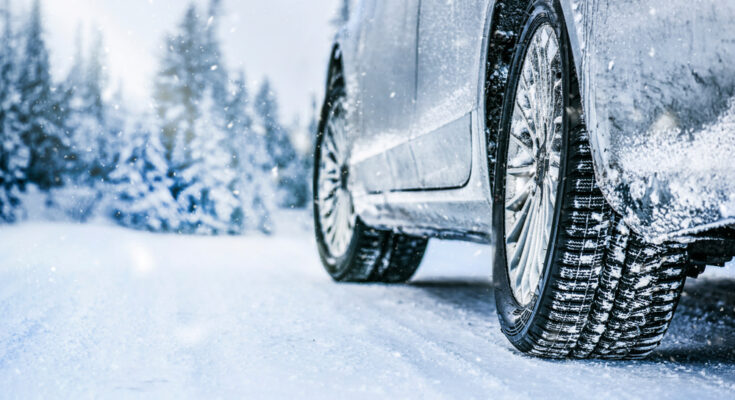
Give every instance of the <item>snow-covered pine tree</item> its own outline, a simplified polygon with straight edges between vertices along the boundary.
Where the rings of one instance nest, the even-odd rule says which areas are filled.
[[[247,209],[245,199],[248,195],[244,189],[247,185],[249,172],[246,166],[247,160],[240,151],[241,137],[243,133],[249,131],[251,126],[251,118],[246,112],[248,103],[246,86],[243,79],[231,82],[231,92],[225,112],[226,134],[225,147],[230,155],[230,166],[235,174],[232,183],[231,190],[238,200],[238,204],[232,215],[232,233],[241,233],[245,231],[248,221]]]
[[[223,128],[226,128],[210,88],[205,92],[200,107],[200,113],[195,121],[194,137],[190,144],[190,158],[187,163],[187,167],[176,173],[182,189],[177,198],[180,207],[186,214],[180,230],[189,233],[212,234],[233,233],[238,230],[232,228],[232,221],[239,205],[233,186],[236,176],[231,165],[232,154],[226,148],[227,134]]]
[[[203,27],[203,52],[202,56],[204,65],[209,67],[205,70],[207,83],[211,89],[214,99],[218,106],[222,106],[222,112],[224,112],[228,101],[228,86],[229,80],[228,73],[223,62],[223,59],[220,40],[218,36],[220,18],[222,14],[222,4],[221,0],[210,0],[206,22]]]
[[[103,121],[105,117],[105,104],[103,100],[103,92],[106,85],[106,68],[104,62],[104,39],[100,28],[93,29],[93,38],[86,61],[85,79],[84,80],[89,112],[99,120]]]
[[[153,119],[147,112],[142,115],[135,116],[126,106],[127,102],[124,96],[123,86],[122,82],[118,82],[117,86],[112,95],[110,100],[106,101],[105,112],[105,135],[104,143],[106,149],[101,153],[104,167],[106,171],[105,180],[109,179],[110,174],[117,168],[117,164],[121,161],[120,156],[124,148],[126,139],[124,136],[126,131],[130,125],[130,121],[149,121]],[[158,134],[158,130],[151,130],[149,131]],[[147,127],[154,126],[147,122]],[[160,137],[157,139],[160,144]]]
[[[92,123],[93,119],[86,111],[85,72],[83,35],[82,26],[78,24],[76,33],[75,48],[73,63],[61,87],[65,96],[65,103],[67,110],[67,116],[65,120],[65,128],[70,138],[70,146],[69,163],[67,175],[72,184],[87,184],[89,180],[89,171],[96,156],[94,141],[91,132],[98,132],[98,124]]]
[[[66,104],[68,108],[73,109],[81,108],[82,96],[84,83],[83,76],[84,78],[83,32],[82,25],[78,23],[76,30],[73,61],[66,78],[62,83],[61,88],[66,94]],[[73,113],[70,113],[70,118]]]
[[[309,191],[307,187],[308,180],[307,176],[311,176],[310,169],[305,164],[308,157],[307,155],[311,153],[311,138],[308,134],[307,127],[302,124],[299,116],[295,116],[292,121],[288,126],[287,131],[295,152],[295,158],[288,175],[290,180],[289,189],[291,200],[288,206],[295,209],[304,209],[308,204],[308,199]]]
[[[160,141],[160,136],[154,124],[150,123],[148,119],[144,118],[124,130],[123,142],[124,146],[120,152],[117,167],[110,173],[109,180],[114,196],[112,215],[123,226],[157,232],[175,231],[179,229],[181,213],[170,191],[171,182],[168,176],[168,164],[165,158],[165,150]]]
[[[107,75],[104,60],[104,40],[100,29],[93,30],[93,39],[86,58],[83,54],[83,41],[81,35],[81,28],[78,28],[77,48],[73,65],[64,84],[67,100],[68,115],[66,119],[66,127],[71,136],[73,164],[70,174],[75,184],[97,186],[104,182],[114,167],[117,149],[113,146],[115,130],[108,126],[109,107],[102,97],[107,84]]]
[[[270,162],[266,163],[266,168],[270,170],[276,182],[279,206],[286,208],[292,208],[298,206],[298,186],[300,182],[299,171],[300,167],[297,153],[290,138],[289,132],[283,126],[280,121],[277,99],[271,87],[270,81],[266,78],[263,82],[256,96],[254,105],[258,130],[265,138],[267,154],[271,157]]]
[[[272,211],[274,195],[272,181],[267,166],[270,162],[270,158],[267,152],[263,136],[253,132],[245,76],[241,71],[239,76],[233,83],[233,87],[227,115],[228,147],[232,153],[232,167],[236,174],[235,191],[239,200],[239,206],[234,215],[235,226],[242,226],[241,230],[256,229],[264,233],[270,233],[272,229],[270,215]]]
[[[43,189],[62,185],[64,172],[66,168],[65,159],[68,158],[69,138],[63,127],[66,111],[63,102],[63,97],[53,86],[50,74],[49,57],[43,37],[41,10],[39,0],[34,0],[28,22],[23,31],[25,43],[21,61],[24,70],[18,81],[18,88],[21,96],[19,124],[19,129],[24,142],[31,152],[27,174],[28,180]]]
[[[2,18],[2,40],[0,44],[0,222],[14,222],[19,218],[22,211],[19,195],[24,188],[24,184],[26,180],[26,170],[29,159],[29,149],[23,142],[19,128],[19,109],[21,100],[17,85],[18,74],[19,70],[16,47],[16,37],[13,31],[10,0],[5,0]]]
[[[165,148],[171,176],[175,177],[176,172],[188,168],[190,145],[195,135],[195,125],[199,112],[199,106],[207,85],[208,72],[212,70],[212,64],[206,60],[203,32],[203,25],[200,21],[197,8],[192,4],[187,10],[177,33],[168,37],[161,63],[161,68],[156,77],[154,97],[156,101],[159,116],[162,122],[163,133],[162,142]],[[175,198],[182,189],[175,178],[173,191]]]
[[[114,165],[115,148],[108,128],[107,113],[108,106],[103,100],[103,91],[106,84],[105,68],[103,60],[104,45],[100,30],[93,31],[93,39],[88,54],[84,55],[84,45],[81,26],[77,27],[74,62],[58,91],[64,98],[65,117],[62,122],[70,141],[70,145],[65,176],[65,185],[71,188],[78,203],[57,206],[66,209],[66,214],[79,221],[86,221],[93,213],[98,203],[102,198],[106,188],[104,184]]]
[[[93,125],[97,125],[97,130],[89,132],[95,152],[96,157],[91,162],[89,170],[90,179],[97,184],[104,182],[114,167],[115,162],[116,150],[113,145],[115,132],[110,130],[108,118],[109,114],[108,105],[103,98],[107,85],[107,68],[105,64],[104,47],[104,39],[101,30],[98,28],[93,30],[92,40],[85,66],[84,84],[85,110]]]
[[[238,205],[236,179],[232,164],[232,150],[228,148],[228,113],[230,98],[228,91],[228,76],[222,60],[219,40],[216,34],[220,12],[220,1],[212,0],[206,18],[202,18],[194,4],[186,12],[178,33],[168,38],[161,69],[157,77],[155,97],[158,105],[158,112],[163,124],[163,140],[169,165],[169,174],[173,179],[172,193],[188,216],[179,229],[184,232],[213,233],[236,233],[241,231],[242,218],[238,217]]]

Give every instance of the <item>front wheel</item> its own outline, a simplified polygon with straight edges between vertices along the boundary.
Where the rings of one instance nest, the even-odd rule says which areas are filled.
[[[551,358],[636,358],[645,356],[659,344],[673,316],[685,280],[686,260],[684,249],[675,245],[654,245],[632,232],[607,204],[596,182],[592,158],[581,111],[581,103],[562,16],[553,0],[539,0],[532,5],[512,63],[504,102],[495,181],[494,231],[498,239],[494,272],[498,313],[503,331],[515,347],[526,353]]]
[[[398,283],[408,281],[420,266],[429,239],[373,229],[365,225],[356,214],[350,189],[347,110],[345,103],[344,83],[339,68],[331,72],[330,89],[316,143],[313,189],[315,233],[322,263],[332,278],[341,282],[371,282]]]

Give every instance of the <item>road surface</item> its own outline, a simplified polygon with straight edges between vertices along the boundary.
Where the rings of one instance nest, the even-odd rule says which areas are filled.
[[[735,268],[709,273],[710,277],[690,282],[665,344],[648,360],[642,362],[548,361],[525,357],[513,349],[499,331],[489,270],[489,247],[456,243],[433,243],[420,273],[410,285],[336,285],[322,272],[309,231],[298,227],[276,237],[210,238],[152,235],[109,226],[31,223],[12,227],[0,226],[0,386],[3,398],[75,398],[98,397],[187,398],[375,398],[466,399],[607,398],[644,399],[735,398]]]

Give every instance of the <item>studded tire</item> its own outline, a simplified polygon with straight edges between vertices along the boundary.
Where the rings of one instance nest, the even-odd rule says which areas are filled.
[[[629,229],[624,222],[608,205],[596,181],[590,148],[581,110],[581,103],[562,15],[556,1],[542,0],[533,3],[510,71],[498,144],[494,194],[494,230],[498,239],[494,269],[496,301],[502,331],[515,347],[525,353],[548,358],[587,358],[628,359],[644,357],[659,345],[671,321],[682,291],[688,266],[685,248],[675,244],[652,244]],[[520,306],[511,289],[504,239],[504,181],[511,115],[520,68],[530,32],[539,19],[551,23],[560,38],[564,68],[565,113],[563,125],[562,166],[550,242],[538,288],[531,304]]]

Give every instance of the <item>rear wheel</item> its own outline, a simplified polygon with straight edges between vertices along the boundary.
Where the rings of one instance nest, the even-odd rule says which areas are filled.
[[[349,153],[347,113],[343,78],[340,69],[336,68],[331,71],[330,88],[316,143],[313,193],[315,232],[321,259],[328,273],[337,281],[352,282],[373,282],[396,283],[405,282],[411,278],[420,265],[428,243],[428,239],[373,229],[362,223],[355,211],[349,183]]]
[[[554,2],[545,0],[533,3],[511,67],[504,104],[495,180],[494,228],[498,240],[494,270],[498,312],[503,332],[519,350],[539,356],[557,358],[571,357],[632,358],[645,356],[659,344],[671,320],[682,289],[686,270],[686,255],[684,249],[675,245],[654,245],[632,232],[607,204],[596,182],[590,148],[581,114],[581,105],[563,22]]]

